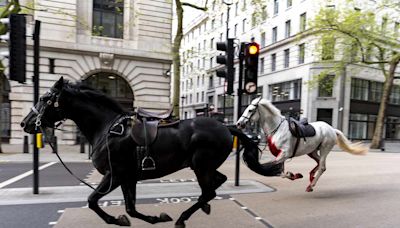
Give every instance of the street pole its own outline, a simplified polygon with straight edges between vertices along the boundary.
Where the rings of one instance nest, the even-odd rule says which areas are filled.
[[[34,59],[34,73],[33,77],[34,89],[34,104],[35,106],[39,99],[39,79],[40,51],[39,46],[40,48],[40,29],[41,21],[36,20],[35,22],[35,26],[33,36],[34,45],[33,43]],[[34,135],[33,156],[33,194],[39,194],[39,168],[38,170],[39,162],[39,150],[36,138],[36,135]]]
[[[240,47],[239,58],[239,70],[238,85],[237,94],[238,98],[237,103],[237,118],[241,117],[242,111],[241,113],[242,100],[241,100],[243,92],[242,88],[243,70],[244,50],[245,52],[246,43],[242,42]],[[240,142],[238,141],[236,153],[236,161],[235,180],[235,186],[239,186],[240,157]]]
[[[227,3],[224,1],[223,3],[227,5],[227,11],[226,28],[226,38],[227,42],[229,38],[229,26],[230,10],[230,5],[232,5],[232,3]],[[223,118],[225,121],[226,103],[226,92],[225,88],[227,85],[227,78],[225,78],[224,88],[223,101]]]

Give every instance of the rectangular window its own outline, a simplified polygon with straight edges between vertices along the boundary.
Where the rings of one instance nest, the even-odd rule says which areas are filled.
[[[260,44],[261,48],[265,47],[266,42],[265,41],[266,37],[265,36],[265,32],[262,32],[260,38]]]
[[[369,90],[368,81],[366,80],[354,78],[352,78],[351,85],[351,99],[368,101],[368,96]]]
[[[224,23],[224,15],[225,14],[221,13],[220,18],[220,25],[222,26]]]
[[[214,44],[214,39],[213,37],[210,41],[210,48],[212,51]]]
[[[278,42],[277,41],[277,27],[274,27],[272,30],[272,43]]]
[[[278,14],[279,10],[279,0],[274,0],[274,15]]]
[[[291,22],[289,19],[287,22],[286,20],[285,27],[285,38],[286,38],[290,37],[291,33]]]
[[[213,76],[210,76],[209,79],[209,89],[213,88],[214,86]]]
[[[271,57],[271,70],[272,72],[276,70],[276,54],[272,54]]]
[[[252,27],[255,27],[256,26],[258,21],[257,20],[257,15],[258,14],[254,13],[252,15],[252,20],[251,24],[252,22]]]
[[[267,7],[265,6],[263,6],[261,14],[262,13],[261,17],[262,15],[262,19],[264,22],[267,18]]]
[[[100,36],[116,38],[123,38],[123,30],[124,26],[123,21],[124,1],[117,1],[112,3],[108,0],[93,0],[93,20],[92,35],[96,36]]]
[[[239,4],[239,2],[236,2],[235,5],[235,16],[238,16]]]
[[[215,27],[215,20],[214,18],[211,22],[211,29],[214,29]]]
[[[49,58],[49,72],[50,74],[54,74],[55,72],[55,59],[51,58]]]
[[[264,66],[265,62],[264,64],[264,58],[261,58],[260,61],[260,74],[263,74],[264,72]]]
[[[299,53],[298,62],[299,64],[303,64],[305,61],[305,44],[303,43],[304,44],[300,44],[299,47]]]
[[[292,5],[292,0],[287,0],[287,8],[290,8]]]
[[[332,75],[324,75],[326,76],[319,80],[318,87],[318,96],[321,97],[332,97],[333,94],[334,78],[336,76]]]
[[[283,101],[293,100],[297,100],[301,99],[301,80],[296,80],[292,81],[289,81],[281,83],[269,85],[269,98],[272,102]]]
[[[285,68],[289,67],[290,57],[290,49],[286,49],[285,51],[284,49],[284,66]]]
[[[238,24],[235,24],[234,29],[234,37],[238,36],[237,35],[237,30]]]
[[[205,94],[203,90],[201,93],[201,102],[204,102],[204,98],[206,98],[204,96]]]
[[[307,21],[305,20],[307,20],[306,15],[306,13],[304,13],[300,15],[300,32],[302,32],[306,30],[306,25]]]
[[[322,54],[321,59],[324,60],[333,60],[334,58],[334,57],[335,39],[332,37],[323,37],[322,40]]]
[[[242,33],[245,33],[246,31],[246,19],[243,19],[242,24]]]

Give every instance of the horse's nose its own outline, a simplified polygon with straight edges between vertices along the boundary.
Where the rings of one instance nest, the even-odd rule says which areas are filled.
[[[243,129],[245,125],[243,122],[244,121],[239,121],[237,122],[237,126],[239,129]]]
[[[25,121],[22,121],[20,124],[21,128],[24,128],[26,125]]]

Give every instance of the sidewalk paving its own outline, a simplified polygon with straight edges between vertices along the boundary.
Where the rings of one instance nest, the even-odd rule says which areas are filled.
[[[32,162],[32,145],[29,145],[29,153],[23,153],[23,144],[2,144],[3,153],[0,154],[0,162]],[[59,145],[58,150],[61,158],[66,162],[90,162],[90,159],[88,159],[88,145],[85,146],[85,153],[80,153],[80,145]],[[385,145],[385,151],[381,151],[380,149],[370,149],[370,153],[400,153],[400,142],[386,142]],[[55,154],[52,153],[49,145],[46,145],[46,147],[40,150],[39,158],[41,162],[57,162],[58,160]],[[338,152],[343,151],[336,146],[333,149],[333,151]],[[367,142],[366,145],[370,145]],[[266,149],[268,154],[268,149]]]

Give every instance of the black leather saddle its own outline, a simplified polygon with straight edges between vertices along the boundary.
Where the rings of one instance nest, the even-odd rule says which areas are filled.
[[[307,118],[303,118],[298,121],[295,119],[291,117],[289,119],[288,117],[289,127],[290,131],[294,137],[299,138],[304,138],[306,140],[305,138],[307,137],[312,137],[316,135],[316,132],[313,126],[309,124],[308,123]]]

